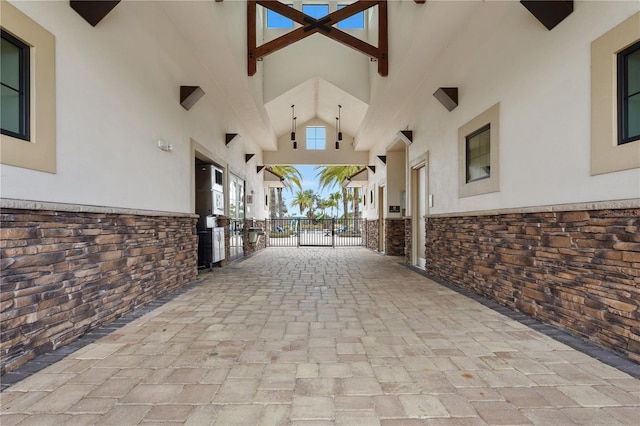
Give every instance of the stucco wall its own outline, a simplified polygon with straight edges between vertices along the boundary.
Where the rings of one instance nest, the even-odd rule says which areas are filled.
[[[194,161],[191,145],[192,138],[223,159],[225,166],[247,181],[246,190],[262,190],[261,176],[255,173],[255,164],[262,159],[259,151],[226,101],[220,87],[174,26],[162,2],[122,2],[94,28],[88,24],[65,2],[17,2],[13,4],[53,34],[56,40],[57,144],[57,174],[51,174],[3,165],[1,171],[3,197],[8,198],[189,213],[193,212],[192,165]],[[180,85],[199,85],[207,94],[187,112],[179,103]],[[226,148],[225,132],[241,133],[243,138]],[[173,145],[173,152],[164,152],[158,148],[158,139]],[[250,216],[264,217],[263,204],[258,204]],[[248,152],[258,153],[248,165],[244,156]]]
[[[576,1],[574,12],[550,32],[518,2],[485,2],[472,6],[475,12],[461,25],[436,60],[424,69],[421,83],[412,89],[405,104],[371,153],[370,160],[383,167],[375,155],[383,155],[400,128],[413,130],[413,142],[409,147],[409,163],[429,152],[428,174],[430,193],[434,195],[430,213],[442,213],[637,198],[640,194],[640,170],[636,169],[595,176],[590,176],[590,61],[592,41],[640,9],[638,2]],[[460,198],[458,194],[458,128],[499,101],[500,109],[500,191],[479,196]],[[459,106],[450,113],[431,95],[440,87],[459,87]],[[454,4],[437,4],[437,10],[460,7],[459,1]],[[376,174],[369,183],[378,185],[383,182],[384,176]]]

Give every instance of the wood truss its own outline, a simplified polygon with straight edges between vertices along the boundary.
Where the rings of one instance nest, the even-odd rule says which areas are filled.
[[[359,0],[320,19],[316,19],[277,0],[249,0],[247,10],[248,52],[248,75],[253,76],[257,71],[257,61],[264,57],[313,34],[319,33],[356,50],[376,60],[378,64],[378,73],[382,76],[388,76],[388,35],[387,0]],[[303,26],[260,46],[257,46],[256,37],[257,29],[256,8],[258,4],[294,21]],[[334,25],[343,20],[374,6],[378,6],[378,46],[376,47],[338,29]]]

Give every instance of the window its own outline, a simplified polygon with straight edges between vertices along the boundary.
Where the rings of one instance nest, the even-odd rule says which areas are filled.
[[[306,127],[306,146],[307,150],[325,150],[326,140],[326,127]]]
[[[328,4],[303,4],[302,8],[302,12],[307,15],[316,19],[318,19],[327,16],[329,13],[329,8]]]
[[[466,181],[467,183],[490,177],[490,124],[466,137]]]
[[[337,28],[342,29],[364,29],[364,10],[353,15],[352,16],[341,21],[337,24]],[[338,9],[343,9],[347,5],[338,5]]]
[[[30,57],[29,46],[5,31],[1,29],[0,64],[0,83],[1,103],[0,108],[2,112],[1,119],[1,130],[3,134],[28,141],[30,128],[29,121],[29,67]]]
[[[640,167],[640,157],[637,152],[640,148],[639,126],[640,100],[638,80],[640,76],[638,61],[640,37],[640,11],[591,42],[591,175],[616,172]],[[626,63],[626,67],[617,67],[618,61]],[[620,76],[620,72],[627,75]]]
[[[618,54],[618,121],[619,125],[618,130],[618,144],[623,144],[635,141],[640,140],[640,41],[633,45]]]
[[[269,9],[267,9],[266,20],[267,24],[267,28],[293,28],[293,22],[291,19]],[[292,4],[287,6],[292,7]]]
[[[500,105],[496,104],[468,122],[458,129],[459,175],[459,197],[466,197],[499,191],[499,173],[500,169],[499,158],[499,119]]]
[[[55,40],[54,36],[30,18],[8,2],[2,1],[0,6],[2,10],[1,33],[1,102],[0,160],[3,164],[51,173],[56,173],[56,141]]]

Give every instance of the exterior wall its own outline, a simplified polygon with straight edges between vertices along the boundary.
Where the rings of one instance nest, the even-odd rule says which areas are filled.
[[[640,239],[640,202],[632,208],[601,208],[593,210],[578,206],[571,210],[554,209],[554,211],[511,212],[491,214],[445,215],[428,217],[426,225],[427,248],[426,257],[426,272],[433,276],[468,289],[544,321],[563,327],[579,335],[623,353],[640,362]]]
[[[221,165],[247,181],[246,192],[262,192],[262,176],[255,173],[255,165],[262,161],[260,151],[226,100],[225,85],[214,79],[191,49],[185,49],[185,41],[166,9],[173,11],[174,2],[122,2],[95,27],[88,24],[65,2],[15,2],[11,3],[55,36],[55,64],[56,118],[56,173],[45,173],[4,164],[0,170],[2,198],[187,213],[195,212],[193,173],[194,157],[191,140],[197,141]],[[180,106],[180,85],[200,85],[206,94],[188,111]],[[225,145],[225,132],[239,133],[242,137],[228,146]],[[158,139],[172,145],[174,151],[164,152],[158,148]],[[248,215],[264,218],[264,209],[259,204]],[[245,153],[257,153],[252,161],[245,164]],[[225,37],[214,40],[223,44]]]
[[[194,231],[197,220],[195,216],[89,208],[65,205],[36,205],[26,208],[16,208],[5,201],[0,216],[2,221],[0,254],[1,258],[2,287],[0,303],[0,319],[2,323],[0,350],[0,373],[10,371],[36,356],[71,342],[90,330],[108,323],[129,312],[182,287],[197,277],[197,237]]]
[[[389,256],[405,256],[405,219],[391,219],[387,218],[385,221],[385,254]]]

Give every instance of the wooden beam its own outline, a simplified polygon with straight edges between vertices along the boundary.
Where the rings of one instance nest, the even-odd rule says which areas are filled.
[[[521,4],[531,13],[549,30],[553,29],[557,25],[573,12],[573,0],[521,0]]]
[[[120,1],[121,0],[112,1],[74,0],[70,0],[70,7],[74,10],[91,25],[95,27]]]
[[[247,35],[248,69],[248,75],[251,76],[255,75],[257,71],[257,61],[258,57],[256,55],[256,27],[257,23],[256,12],[256,2],[251,0],[247,1]]]
[[[276,0],[256,0],[248,3],[248,28],[253,27],[253,31],[248,30],[248,60],[249,64],[248,71],[250,76],[255,74],[257,66],[256,61],[266,56],[305,38],[313,34],[320,33],[344,45],[352,48],[378,61],[378,73],[385,77],[388,73],[388,32],[386,0],[359,0],[320,19],[316,19],[307,15]],[[303,26],[260,46],[255,46],[255,33],[256,17],[255,5],[260,5],[294,21]],[[375,47],[333,26],[341,21],[377,5],[379,9],[379,46]]]
[[[380,76],[388,76],[388,24],[387,1],[384,0],[379,3],[378,8],[379,25],[378,34],[378,48],[379,52],[378,63],[378,72]]]

